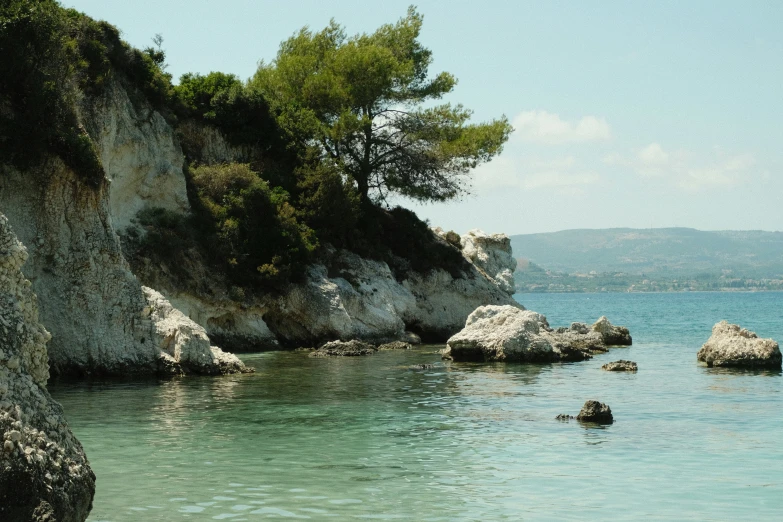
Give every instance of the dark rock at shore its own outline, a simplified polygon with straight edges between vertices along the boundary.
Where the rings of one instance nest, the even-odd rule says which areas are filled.
[[[610,371],[617,371],[636,372],[638,368],[636,363],[632,361],[622,360],[615,361],[605,364],[601,367],[603,370]]]
[[[602,424],[609,424],[613,423],[613,416],[610,407],[603,403],[593,400],[587,400],[576,418],[579,422],[584,422]]]
[[[361,356],[375,354],[378,350],[376,347],[358,340],[353,340],[349,341],[333,341],[326,343],[316,350],[310,353],[310,357],[348,356]]]

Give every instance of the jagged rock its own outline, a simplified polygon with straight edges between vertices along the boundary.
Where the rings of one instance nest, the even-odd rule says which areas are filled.
[[[602,336],[604,344],[608,346],[628,346],[632,344],[632,340],[628,328],[620,326],[613,326],[606,317],[602,316],[592,326],[592,330],[599,333]]]
[[[560,414],[554,419],[561,421],[567,421],[575,419],[575,417],[571,415],[565,414]]]
[[[589,351],[603,349],[601,336],[577,322],[571,328],[551,329],[544,315],[528,310],[523,310],[510,306],[489,306],[478,307],[468,318],[464,329],[450,338],[444,351],[444,357],[459,361],[495,361],[540,363],[582,361],[591,358]]]
[[[20,270],[27,259],[27,251],[13,234],[5,216],[0,213],[0,521],[35,521],[82,522],[88,517],[95,490],[95,478],[79,441],[73,436],[64,418],[61,406],[52,399],[45,387],[49,375],[46,344],[52,337],[39,322],[37,300],[29,283]]]
[[[624,360],[619,360],[602,365],[601,369],[608,371],[621,371],[636,372],[638,369],[637,365],[635,362]]]
[[[576,418],[578,421],[601,424],[609,424],[613,423],[613,416],[610,407],[603,403],[593,400],[587,400]]]
[[[318,349],[310,353],[311,357],[346,356],[357,356],[370,355],[375,353],[379,350],[375,346],[356,340],[349,341],[334,341],[326,343]]]
[[[461,240],[463,255],[492,279],[499,288],[511,296],[515,291],[515,283],[513,275],[517,263],[513,256],[509,237],[504,234],[488,234],[479,229],[475,229],[462,236]]]
[[[714,325],[711,337],[702,347],[697,354],[697,361],[705,362],[708,366],[729,367],[766,368],[780,369],[782,358],[778,343],[771,339],[761,339],[754,333],[724,320]]]
[[[573,349],[578,349],[587,352],[605,352],[607,349],[602,335],[598,332],[590,329],[586,324],[576,322],[567,328],[563,327],[557,328],[554,332],[561,343]]]
[[[145,287],[141,287],[148,304],[142,314],[149,319],[150,332],[149,337],[151,342],[157,342],[160,350],[164,373],[190,373],[209,374],[248,373],[254,371],[245,366],[235,355],[224,352],[218,347],[212,346],[204,328],[197,324],[171,305],[158,291]]]
[[[377,348],[380,350],[408,350],[412,348],[411,344],[406,342],[398,341],[394,341],[394,342],[382,344]]]

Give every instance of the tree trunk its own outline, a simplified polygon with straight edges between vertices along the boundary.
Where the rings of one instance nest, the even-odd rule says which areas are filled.
[[[360,175],[356,177],[357,184],[360,197],[361,201],[364,203],[369,201],[369,188],[368,177]]]

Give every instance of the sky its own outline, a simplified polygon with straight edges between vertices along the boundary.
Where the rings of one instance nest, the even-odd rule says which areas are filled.
[[[459,78],[457,88],[444,100],[473,109],[476,123],[506,115],[516,129],[498,157],[473,171],[469,196],[457,201],[423,205],[397,200],[437,226],[463,233],[470,229],[520,234],[583,228],[634,227],[689,227],[707,230],[783,230],[783,30],[783,2],[776,1],[500,1],[422,0],[416,4],[424,19],[421,42],[433,51],[432,75],[445,70]],[[247,79],[255,72],[259,60],[272,61],[281,42],[305,25],[320,30],[333,18],[351,34],[370,32],[405,15],[409,1],[374,1],[162,0],[149,1],[61,0],[62,4],[116,25],[130,44],[146,48],[155,34],[163,35],[169,71],[177,79],[182,73],[222,71]]]

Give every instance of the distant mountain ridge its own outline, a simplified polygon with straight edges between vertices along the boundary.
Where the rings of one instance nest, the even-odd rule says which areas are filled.
[[[614,228],[610,229],[577,229],[550,233],[528,234],[511,236],[511,243],[515,257],[528,260],[548,270],[567,273],[589,273],[624,272],[629,274],[718,272],[727,271],[743,276],[783,278],[783,232],[751,231],[704,231],[688,228],[668,228],[648,229]]]

